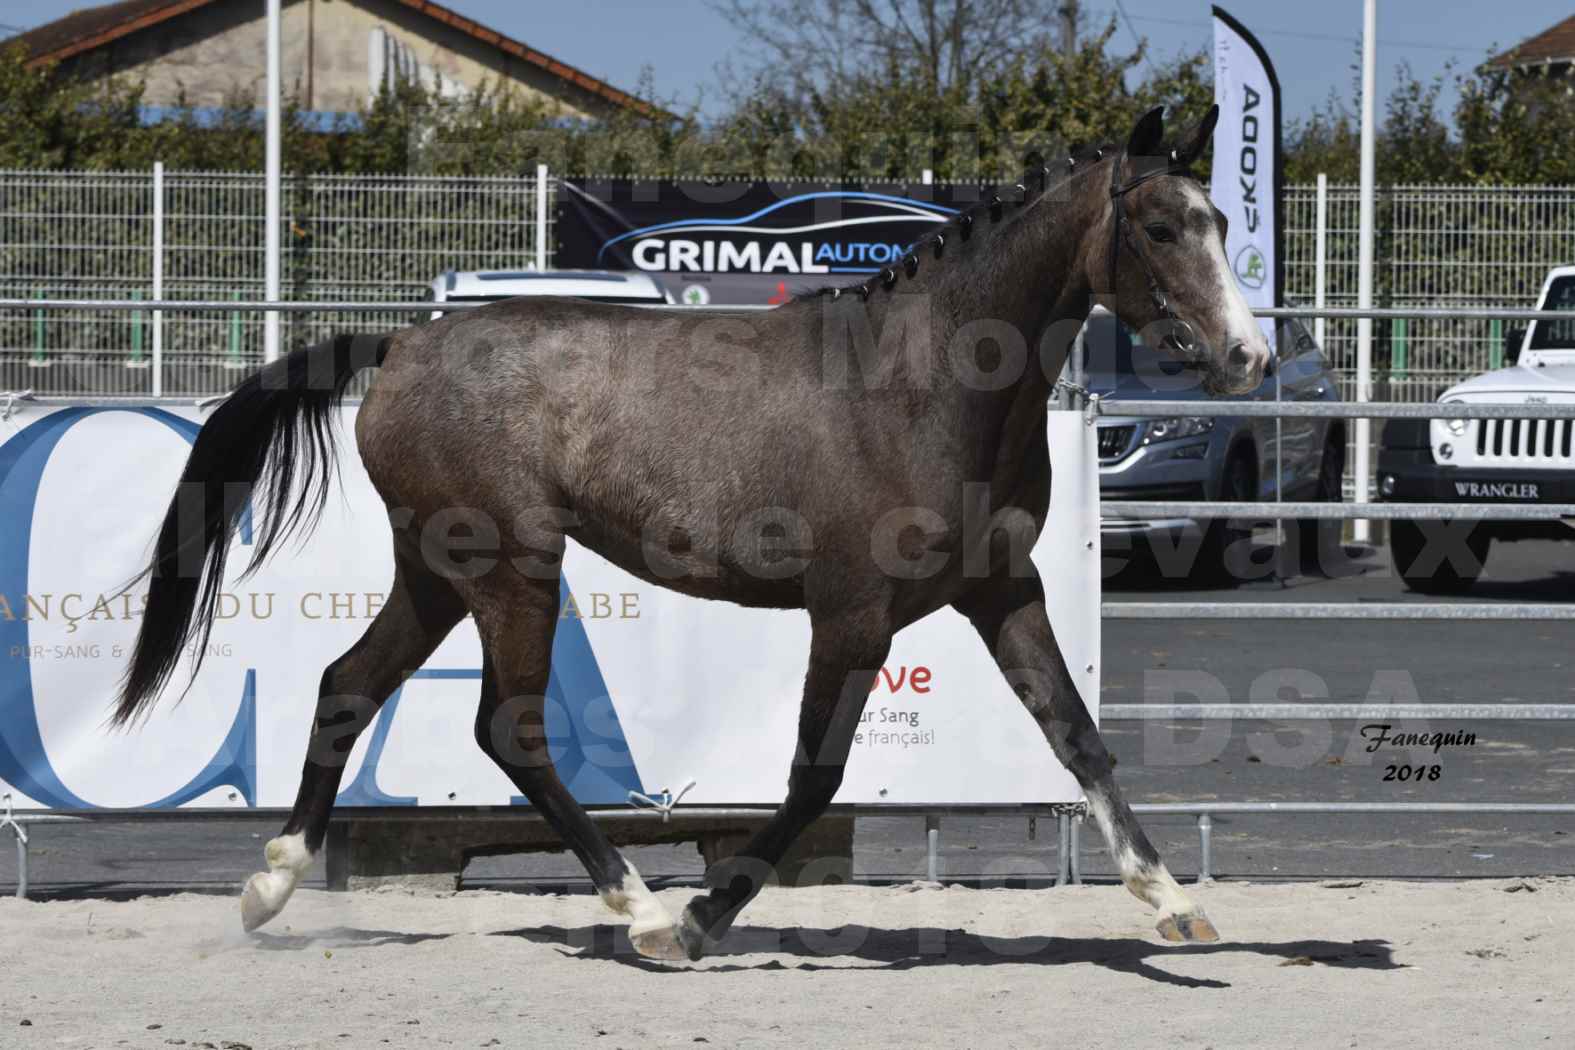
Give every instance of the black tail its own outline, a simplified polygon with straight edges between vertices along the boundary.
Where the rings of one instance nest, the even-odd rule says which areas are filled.
[[[124,725],[154,700],[175,670],[184,647],[195,641],[192,674],[200,667],[223,582],[230,538],[265,472],[268,476],[257,496],[262,519],[248,573],[258,567],[282,538],[313,525],[326,500],[334,459],[332,412],[360,368],[380,366],[387,350],[387,338],[341,335],[327,343],[294,352],[248,377],[214,411],[200,430],[158,536],[151,566],[148,598],[135,648],[111,722]]]

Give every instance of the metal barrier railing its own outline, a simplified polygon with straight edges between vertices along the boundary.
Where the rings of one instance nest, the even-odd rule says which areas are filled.
[[[1341,520],[1346,519],[1427,520],[1556,520],[1575,517],[1575,504],[1555,503],[1540,504],[1428,503],[1237,502],[1140,501],[1101,500],[1102,514],[1117,516],[1151,516],[1165,518],[1212,518],[1307,519]]]
[[[1317,803],[1281,802],[1217,802],[1213,803],[1166,803],[1132,804],[1132,810],[1139,815],[1183,814],[1196,816],[1201,849],[1198,882],[1207,882],[1213,878],[1212,851],[1212,817],[1224,814],[1450,813],[1455,814],[1575,814],[1575,803],[1518,803],[1418,802],[1389,803],[1343,802]],[[1073,818],[1071,868],[1070,881],[1082,882],[1076,851],[1078,839],[1077,825],[1081,818]]]
[[[1575,416],[1575,404],[1442,403],[1362,402],[1228,401],[1184,402],[1134,399],[1117,401],[1118,408],[1101,399],[1089,405],[1090,414],[1166,418],[1181,415],[1205,417],[1279,417],[1417,419],[1566,419]]]
[[[188,310],[303,312],[423,312],[437,309],[448,310],[485,305],[477,303],[392,302],[384,303],[338,301],[198,300],[142,299],[33,299],[0,297],[0,310],[48,310],[93,309],[124,311],[158,310],[175,311]],[[1533,320],[1570,320],[1569,311],[1521,309],[1469,308],[1431,308],[1279,307],[1253,309],[1254,316],[1269,318],[1402,319],[1407,318]]]
[[[1575,619],[1575,605],[1515,603],[1345,602],[1315,603],[1274,600],[1259,602],[1104,602],[1101,607],[1102,618],[1111,619],[1339,619],[1461,621],[1554,621]]]
[[[1219,802],[1133,803],[1130,808],[1138,815],[1195,815],[1200,844],[1199,883],[1213,879],[1212,820],[1214,815],[1237,814],[1442,813],[1524,815],[1575,814],[1575,803],[1369,802]],[[1012,808],[1025,814],[1032,826],[1040,816],[1055,817],[1058,825],[1058,861],[1055,885],[1081,884],[1081,828],[1087,812],[1083,803]],[[48,823],[77,823],[101,819],[138,819],[138,815],[78,816],[49,813],[26,813],[0,821],[0,831],[9,825],[15,833],[18,873],[15,898],[25,899],[30,891],[29,825]],[[969,807],[909,811],[904,807],[834,807],[836,813],[871,816],[924,816],[926,836],[926,877],[933,882],[939,880],[941,816],[968,812]],[[713,807],[680,807],[673,812],[683,818],[710,819],[719,816],[745,815],[753,819],[769,816],[770,807],[742,810]],[[280,815],[255,811],[220,811],[206,814],[180,811],[183,822],[197,816],[228,820],[278,820]],[[593,810],[588,813],[595,820],[645,815],[647,819],[661,819],[654,811],[619,811]],[[465,818],[542,819],[534,813],[470,814]],[[433,819],[432,812],[378,814],[376,819]],[[1408,705],[1394,705],[1391,717],[1414,717],[1395,713]],[[978,807],[997,816],[1001,807]],[[1141,707],[1146,705],[1108,705],[1102,717],[1116,706]],[[1552,716],[1562,720],[1573,716],[1561,714]]]

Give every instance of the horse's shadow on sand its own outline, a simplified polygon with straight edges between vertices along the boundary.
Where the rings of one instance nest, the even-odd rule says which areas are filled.
[[[297,951],[320,948],[333,950],[390,945],[412,945],[431,940],[447,939],[448,933],[407,933],[385,930],[374,930],[346,927],[333,927],[301,934],[254,931],[248,935],[251,942],[257,949],[273,951]]]
[[[1148,963],[1150,958],[1247,953],[1283,960],[1277,965],[1320,965],[1354,969],[1397,970],[1405,966],[1395,961],[1388,941],[1372,939],[1347,942],[1316,940],[1168,945],[1132,938],[988,937],[956,929],[925,927],[886,929],[863,927],[774,929],[744,926],[736,927],[707,953],[707,960],[767,954],[784,958],[705,966],[708,972],[795,969],[806,971],[866,969],[897,971],[934,966],[1045,965],[1090,964],[1164,983],[1189,988],[1226,988],[1229,982],[1176,975]],[[561,947],[566,958],[609,960],[657,973],[684,972],[688,964],[651,961],[636,953],[623,926],[600,924],[579,927],[537,926],[495,933]]]

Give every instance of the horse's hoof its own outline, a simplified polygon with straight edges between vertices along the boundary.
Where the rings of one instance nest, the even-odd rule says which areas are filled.
[[[246,932],[252,932],[269,921],[282,911],[284,902],[277,894],[272,892],[271,876],[267,873],[257,873],[250,877],[244,887],[241,902],[241,908],[243,927]]]
[[[677,928],[679,937],[691,961],[698,961],[704,953],[708,936],[688,907],[682,914]]]
[[[1200,912],[1187,914],[1170,915],[1162,916],[1155,928],[1165,940],[1175,943],[1207,943],[1219,941],[1219,934],[1210,921]]]
[[[665,961],[681,961],[690,957],[683,943],[677,926],[667,926],[636,933],[631,931],[630,940],[637,953],[646,958]]]

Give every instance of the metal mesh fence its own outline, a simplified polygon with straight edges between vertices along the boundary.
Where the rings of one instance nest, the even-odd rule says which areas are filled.
[[[291,176],[283,184],[281,298],[302,301],[407,301],[426,297],[431,280],[447,269],[520,268],[536,258],[536,180],[532,178],[442,178],[419,176]],[[12,297],[132,299],[152,297],[154,192],[153,173],[0,171],[0,282]],[[264,298],[264,181],[255,172],[165,172],[163,292],[165,299],[256,301]],[[144,395],[151,393],[152,312],[0,312],[0,389],[32,389],[41,394]],[[220,314],[166,312],[162,324],[164,393],[201,396],[225,390],[262,361],[263,317],[253,311]],[[280,334],[285,349],[311,344],[342,330],[384,331],[411,323],[411,315],[372,312],[354,315],[284,314]]]
[[[1421,186],[1382,188],[1375,197],[1374,305],[1393,307],[1531,307],[1550,266],[1571,262],[1575,239],[1575,187]],[[1373,399],[1425,403],[1464,378],[1503,364],[1504,326],[1500,321],[1404,319],[1374,322]],[[1330,185],[1327,189],[1326,303],[1330,306],[1356,306],[1358,281],[1358,186]],[[1316,273],[1316,188],[1310,184],[1287,187],[1284,201],[1286,297],[1306,305],[1314,301]],[[1342,397],[1353,401],[1356,393],[1356,321],[1331,319],[1326,322],[1325,350],[1340,377]]]
[[[439,178],[423,176],[290,176],[283,187],[282,297],[294,300],[393,301],[424,297],[429,281],[446,269],[516,268],[535,258],[535,178]],[[1530,306],[1548,266],[1568,261],[1575,238],[1575,187],[1398,186],[1378,191],[1374,303],[1383,306]],[[152,296],[153,178],[151,173],[0,171],[0,281],[11,297],[131,298]],[[263,179],[255,172],[166,172],[164,179],[165,298],[252,301],[263,298]],[[0,314],[0,389],[27,389],[50,394],[143,395],[150,393],[151,314],[15,311]],[[1502,363],[1503,328],[1497,321],[1375,321],[1374,398],[1426,402],[1460,379]],[[164,319],[164,390],[171,394],[208,394],[224,390],[261,361],[263,318],[254,312],[169,314]],[[1352,184],[1328,186],[1326,297],[1330,306],[1356,305],[1358,189]],[[1284,199],[1286,292],[1292,302],[1313,303],[1315,282],[1315,187],[1288,186]],[[309,344],[345,328],[379,332],[411,323],[410,315],[369,313],[342,317],[325,314],[283,315],[281,329],[286,348]],[[1349,400],[1355,396],[1356,322],[1328,320],[1324,345]]]

